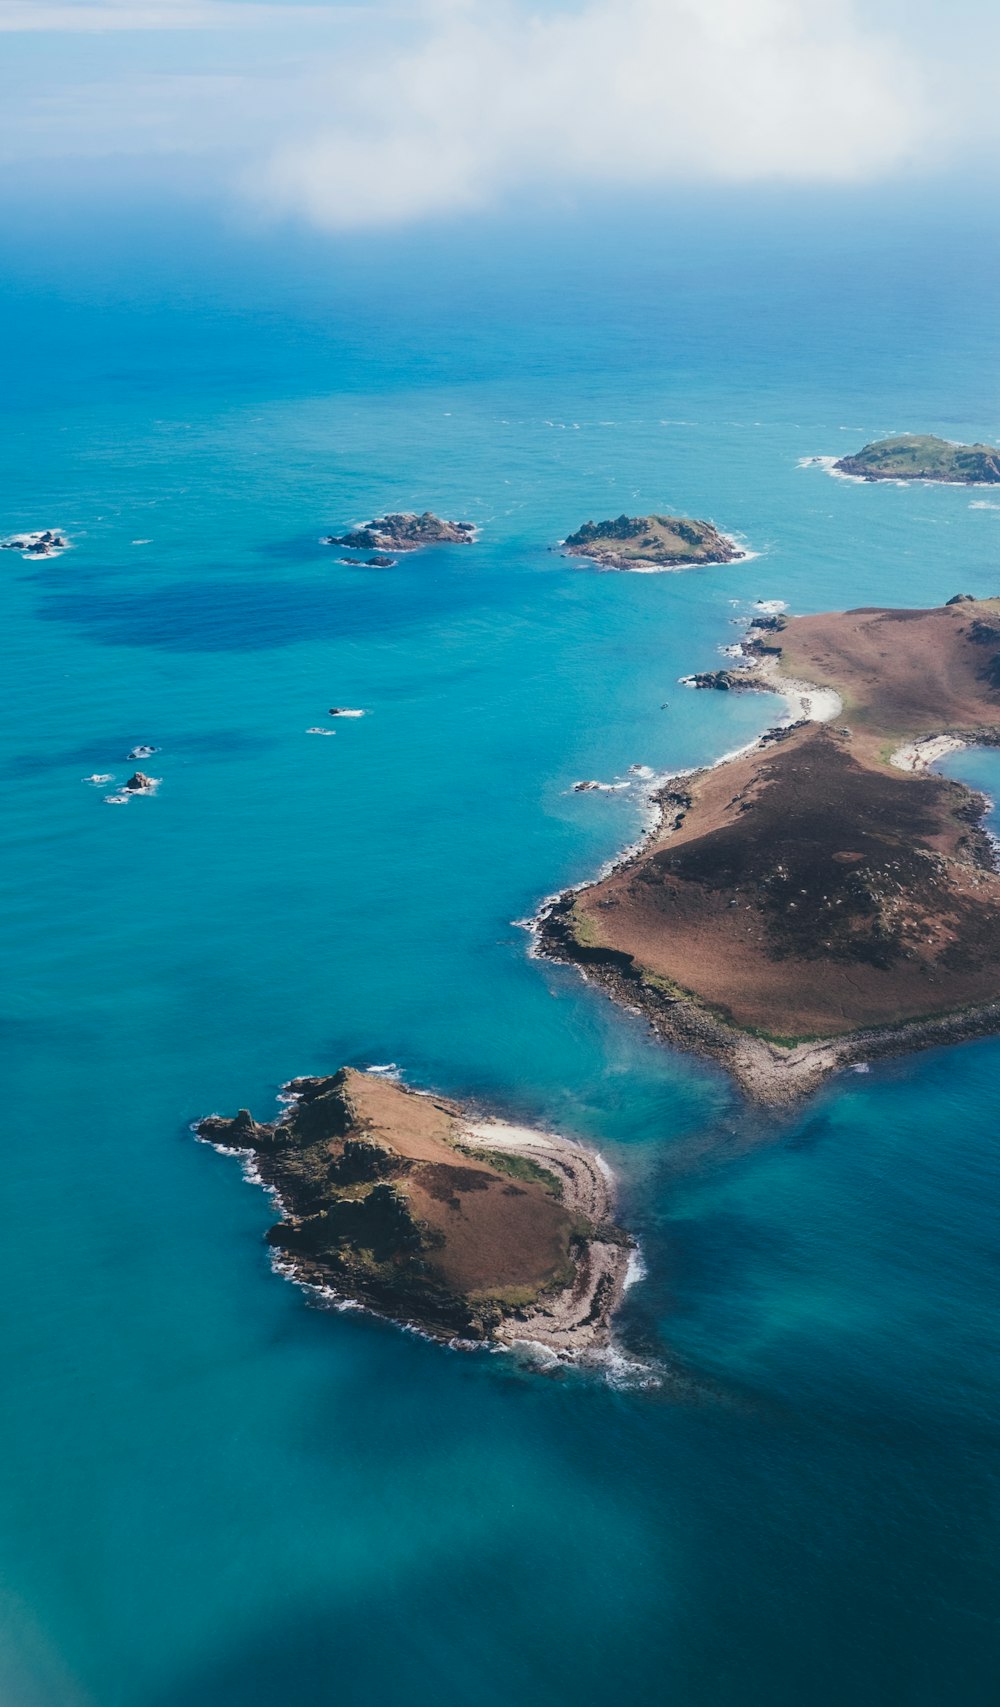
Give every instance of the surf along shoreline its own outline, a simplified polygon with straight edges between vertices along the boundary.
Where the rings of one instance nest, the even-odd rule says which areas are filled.
[[[690,679],[700,686],[775,692],[787,698],[791,717],[712,765],[660,778],[650,791],[651,823],[642,838],[592,879],[546,899],[529,924],[536,956],[571,965],[621,1005],[643,1016],[659,1039],[722,1063],[749,1099],[770,1106],[793,1104],[843,1067],[1000,1031],[1000,882],[993,843],[980,823],[989,803],[976,791],[928,772],[935,759],[967,745],[1000,745],[1000,601],[963,597],[932,611],[863,610],[803,618],[761,617],[751,624],[738,668]]]
[[[233,1118],[207,1116],[192,1128],[203,1142],[241,1161],[246,1180],[268,1191],[281,1215],[267,1235],[274,1268],[324,1304],[363,1308],[452,1347],[519,1350],[540,1363],[602,1364],[613,1354],[611,1323],[627,1285],[635,1241],[616,1224],[614,1176],[596,1150],[551,1132],[518,1126],[448,1099],[410,1089],[381,1074],[347,1068],[327,1078],[292,1080],[282,1091],[283,1113],[273,1122],[257,1123],[245,1109]]]

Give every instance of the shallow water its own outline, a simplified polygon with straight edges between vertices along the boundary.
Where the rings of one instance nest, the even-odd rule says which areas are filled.
[[[6,305],[11,379],[3,530],[60,525],[74,549],[43,564],[3,554],[7,711],[0,732],[7,844],[3,870],[6,1243],[0,1429],[0,1693],[25,1707],[355,1702],[670,1701],[689,1706],[987,1703],[994,1692],[997,1182],[993,1099],[1000,1043],[984,1042],[845,1075],[791,1119],[750,1112],[716,1069],[664,1050],[571,972],[530,961],[522,919],[545,893],[591,873],[641,830],[642,792],[573,795],[574,780],[696,765],[742,743],[782,711],[779,702],[690,692],[676,678],[714,665],[759,597],[805,610],[996,591],[1000,514],[963,489],[858,487],[797,464],[898,427],[995,437],[996,274],[985,248],[968,247],[962,321],[942,319],[957,262],[930,223],[806,233],[778,208],[737,278],[712,232],[683,260],[651,240],[647,267],[587,266],[584,234],[471,246],[414,269],[412,254],[344,252],[335,268],[304,247],[293,295],[250,244],[211,257],[183,300],[157,273],[13,280]],[[266,1263],[267,1200],[187,1130],[195,1115],[247,1104],[266,1117],[282,1080],[344,1063],[398,1062],[409,1081],[594,1139],[617,1170],[646,1268],[624,1311],[629,1365],[608,1381],[542,1380],[506,1358],[448,1353],[359,1313],[312,1310]],[[748,564],[662,577],[594,573],[547,549],[584,517],[655,506],[709,516],[760,553]],[[389,507],[425,506],[478,523],[478,545],[416,554],[385,574],[339,566],[319,535]],[[112,810],[87,775],[128,776],[136,744],[151,743],[158,794]],[[947,768],[1000,792],[997,755],[960,755]],[[331,704],[367,710],[318,741]]]

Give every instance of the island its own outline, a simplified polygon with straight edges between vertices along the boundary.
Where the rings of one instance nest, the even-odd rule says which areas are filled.
[[[199,1138],[251,1161],[255,1177],[276,1194],[282,1217],[266,1236],[281,1268],[298,1282],[420,1329],[437,1339],[501,1344],[530,1341],[563,1358],[594,1354],[609,1344],[611,1318],[623,1291],[631,1241],[614,1223],[610,1175],[596,1153],[564,1138],[478,1116],[454,1102],[410,1090],[384,1075],[346,1067],[331,1076],[295,1079],[285,1087],[286,1111],[272,1123],[257,1123],[246,1109],[230,1119],[212,1116],[196,1124]]]
[[[321,543],[344,547],[352,550],[379,553],[379,559],[370,563],[371,567],[390,567],[391,563],[384,561],[385,554],[408,552],[424,546],[447,543],[471,544],[476,536],[476,529],[473,523],[442,520],[428,510],[419,516],[413,513],[390,513],[339,536],[328,536]]]
[[[615,519],[598,522],[588,521],[561,543],[566,555],[582,556],[606,568],[625,570],[672,569],[729,563],[743,559],[749,554],[708,522],[661,515],[633,517],[623,514]]]
[[[631,1010],[639,1010],[663,1039],[721,1060],[753,1099],[772,1104],[793,1101],[838,1069],[891,1054],[1000,1031],[1000,886],[995,843],[981,825],[988,802],[975,791],[926,769],[934,760],[964,745],[1000,745],[1000,600],[961,595],[940,608],[912,610],[869,608],[794,618],[750,629],[744,664],[747,684],[787,695],[801,715],[713,767],[667,780],[655,795],[660,820],[645,843],[599,880],[547,902],[534,922],[539,953],[574,965]]]
[[[17,551],[27,558],[47,558],[59,555],[68,548],[69,541],[58,529],[46,529],[39,531],[14,535],[0,542],[0,549]]]
[[[857,453],[832,462],[832,472],[870,481],[887,480],[894,481],[907,480],[962,484],[994,484],[1000,482],[1000,448],[984,444],[962,445],[932,436],[907,434],[870,443]]]

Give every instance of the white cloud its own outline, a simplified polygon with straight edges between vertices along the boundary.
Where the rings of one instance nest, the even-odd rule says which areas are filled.
[[[0,33],[90,33],[205,29],[226,30],[268,27],[287,29],[297,23],[321,20],[332,10],[345,11],[356,9],[349,6],[331,8],[315,4],[269,4],[267,0],[106,0],[48,4],[45,0],[0,0]]]
[[[279,146],[255,189],[277,208],[293,210],[328,228],[375,226],[479,207],[541,181],[572,190],[588,186],[655,186],[679,180],[849,182],[885,175],[906,165],[928,143],[930,127],[918,72],[897,40],[881,34],[845,0],[592,0],[571,10],[541,13],[516,0],[439,0],[428,8],[425,40],[414,47],[341,67],[330,92],[335,122]]]

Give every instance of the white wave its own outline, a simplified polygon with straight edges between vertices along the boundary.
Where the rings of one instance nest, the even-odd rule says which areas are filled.
[[[361,718],[367,714],[363,709],[339,708],[332,708],[328,714],[332,717]]]
[[[310,735],[314,735],[326,737],[334,736],[337,732],[333,730],[318,726],[314,726],[307,729],[305,732]]]
[[[128,804],[133,796],[127,793],[119,793],[105,796],[104,803],[118,806]]]
[[[989,500],[976,500],[970,502],[969,508],[975,510],[988,510],[995,511],[1000,510],[1000,504]]]
[[[83,782],[94,786],[105,786],[114,780],[113,773],[95,773],[82,779]]]

